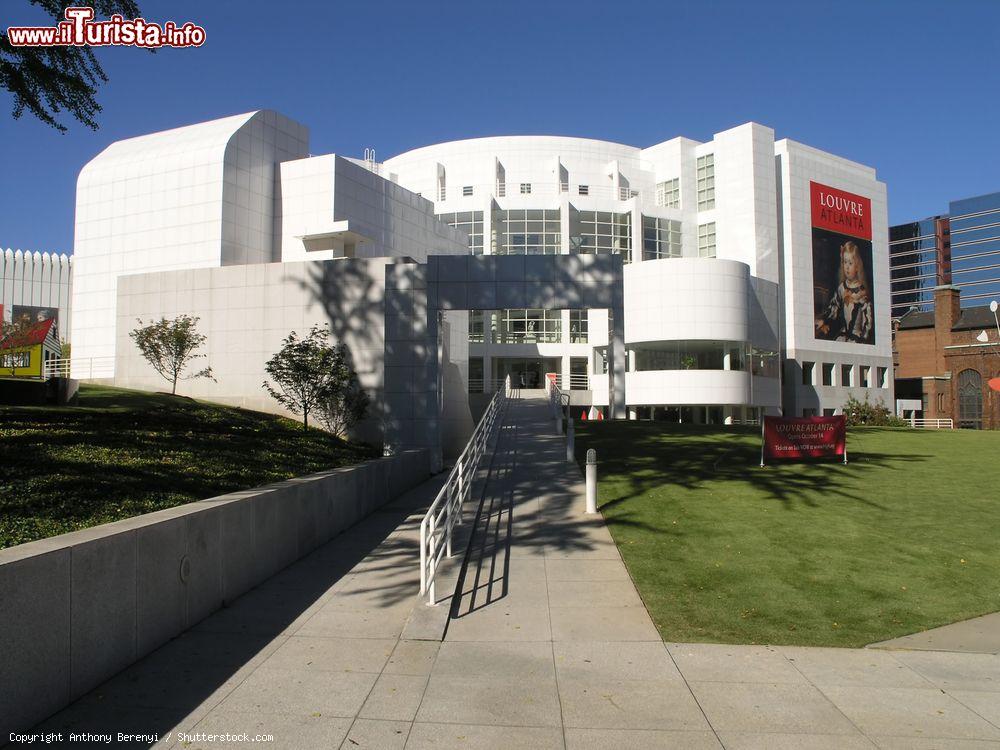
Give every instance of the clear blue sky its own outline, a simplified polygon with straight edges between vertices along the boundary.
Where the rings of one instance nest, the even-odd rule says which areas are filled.
[[[75,180],[82,165],[114,140],[261,108],[277,110],[310,126],[312,152],[357,156],[373,145],[382,159],[411,148],[445,140],[497,134],[561,134],[591,137],[645,146],[680,135],[702,140],[749,119],[774,127],[777,137],[788,137],[875,167],[888,186],[890,221],[896,223],[947,211],[949,200],[1000,190],[1000,70],[996,50],[1000,3],[996,0],[838,0],[834,2],[725,0],[634,2],[545,1],[465,2],[137,0],[148,21],[194,21],[208,30],[204,48],[148,53],[127,47],[98,53],[111,80],[100,90],[100,130],[93,132],[73,121],[64,135],[25,115],[17,122],[10,117],[10,96],[0,92],[0,247],[66,251],[72,250]],[[34,22],[40,17],[27,0],[3,0],[0,25]]]

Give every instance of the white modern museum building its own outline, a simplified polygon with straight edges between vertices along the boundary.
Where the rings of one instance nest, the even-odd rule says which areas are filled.
[[[187,395],[277,411],[263,389],[264,363],[290,331],[326,323],[350,348],[363,385],[372,391],[374,408],[367,429],[400,446],[420,443],[431,430],[444,449],[461,444],[484,397],[507,375],[521,388],[539,387],[552,372],[582,410],[592,405],[615,417],[711,423],[753,422],[763,413],[793,416],[835,414],[850,396],[893,404],[886,192],[874,169],[786,139],[775,141],[772,129],[750,122],[700,142],[680,137],[646,148],[574,137],[524,136],[478,138],[422,147],[382,161],[310,154],[307,128],[279,114],[265,110],[115,142],[84,167],[78,180],[71,333],[75,369],[105,361],[119,385],[162,388],[127,338],[137,318],[197,314],[216,379],[187,382]]]

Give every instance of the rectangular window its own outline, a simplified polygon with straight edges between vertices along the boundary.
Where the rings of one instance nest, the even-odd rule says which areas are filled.
[[[570,390],[587,390],[589,387],[589,380],[587,370],[587,357],[570,357]]]
[[[505,197],[506,193],[506,183],[502,182],[497,182],[496,189],[496,197]]]
[[[631,261],[631,212],[620,213],[599,211],[579,211],[575,214],[570,239],[570,251],[583,254],[622,254],[626,263]]]
[[[715,209],[714,170],[714,154],[708,154],[697,158],[696,166],[697,180],[697,207],[698,211]]]
[[[578,194],[582,196],[589,196],[589,185],[578,185]]]
[[[868,388],[872,388],[871,377],[871,367],[863,364],[860,368],[861,387]]]
[[[832,363],[822,363],[822,386],[834,386],[834,379],[835,365]]]
[[[823,417],[831,417],[836,415],[836,408],[823,408]]]
[[[463,186],[463,196],[469,197],[468,196],[473,196],[473,186]]]
[[[671,208],[680,208],[680,196],[679,177],[656,184],[656,205]]]
[[[593,374],[608,374],[607,348],[594,348],[594,365]]]
[[[882,367],[877,367],[877,379],[878,387],[885,389],[889,388],[888,375],[888,368]]]
[[[710,222],[698,226],[698,245],[699,257],[706,258],[716,258],[716,222]]]
[[[530,183],[520,183],[520,194],[531,194],[531,187],[532,187]]]
[[[650,260],[682,257],[681,221],[653,217],[643,216],[643,260]]]
[[[570,310],[570,343],[580,343],[584,344],[588,343],[588,310]]]
[[[817,408],[803,408],[802,412],[802,416],[806,418],[813,417],[817,416]]]
[[[469,310],[469,343],[484,343],[484,312],[481,310]]]
[[[814,376],[815,362],[802,361],[802,383],[805,385],[814,385]]]
[[[484,215],[483,211],[466,211],[441,214],[437,216],[439,220],[455,228],[466,232],[469,237],[469,249],[476,255],[483,255],[483,237]]]
[[[469,357],[469,370],[468,387],[469,393],[482,393],[484,389],[484,359],[481,357]]]
[[[494,218],[494,227],[501,226],[500,245],[494,252],[505,255],[540,255],[557,254],[561,253],[560,210],[516,209],[498,212]]]
[[[500,312],[499,330],[494,338],[494,342],[504,344],[537,343],[560,343],[562,336],[562,315],[560,310],[526,309],[505,309]]]
[[[945,413],[945,394],[939,393],[937,396],[937,409],[939,413]]]
[[[854,387],[854,375],[853,377],[854,367],[850,364],[841,365],[841,381],[840,385],[843,387]]]

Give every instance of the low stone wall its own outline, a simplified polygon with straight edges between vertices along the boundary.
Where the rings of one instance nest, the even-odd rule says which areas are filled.
[[[430,450],[421,449],[246,491],[238,492],[22,545],[0,551],[0,745],[15,731],[23,731],[60,709],[288,565],[317,548],[388,502],[426,480],[430,474]]]

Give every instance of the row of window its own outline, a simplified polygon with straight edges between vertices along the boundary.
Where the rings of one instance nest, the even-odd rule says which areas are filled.
[[[627,349],[626,369],[631,372],[687,370],[705,370],[750,371],[753,376],[778,378],[778,352],[759,349],[745,342],[690,340],[679,340],[652,346],[635,347]],[[604,374],[608,373],[607,350],[605,346],[594,349],[593,373]]]
[[[618,187],[617,199],[624,201],[639,195],[638,191],[632,190],[627,187]],[[506,197],[507,191],[507,184],[499,181],[496,185],[496,197]],[[528,195],[532,194],[533,183],[519,183],[519,194]],[[591,192],[591,186],[587,184],[577,184],[577,193],[581,196],[589,196]],[[475,185],[466,185],[461,188],[462,197],[471,197],[475,195]],[[447,197],[447,188],[443,185],[438,185],[438,201],[444,201]],[[569,191],[569,183],[559,183],[559,192],[565,193]]]
[[[537,343],[563,343],[562,310],[526,309],[506,309],[493,311],[473,310],[469,311],[469,341],[473,343],[487,342],[486,329],[488,323],[490,332],[489,341],[493,343],[506,344]],[[588,310],[570,310],[567,343],[588,343]]]
[[[702,211],[715,209],[715,189],[714,154],[708,154],[696,159],[696,188],[697,210]],[[679,209],[681,205],[680,194],[680,178],[673,178],[656,184],[655,201],[657,206]]]
[[[499,211],[494,218],[495,231],[490,243],[493,254],[512,255],[558,254],[562,251],[560,210],[515,209]],[[573,212],[570,230],[569,244],[571,252],[589,254],[622,254],[626,262],[631,262],[633,245],[631,213],[583,210]],[[677,220],[642,216],[642,256],[644,260],[682,257],[682,223]],[[469,248],[478,256],[484,252],[484,215],[482,210],[441,214],[438,218],[451,226],[465,231],[469,237]],[[698,256],[707,258],[716,257],[716,223],[709,222],[698,226]]]
[[[837,387],[889,388],[888,373],[888,367],[875,367],[875,380],[873,384],[872,376],[873,368],[869,365],[842,364],[838,366],[834,363],[821,363],[818,369],[815,362],[802,361],[802,381],[803,385]]]
[[[698,211],[715,209],[714,154],[707,154],[696,159],[696,190]],[[671,208],[680,208],[680,178],[673,178],[656,184],[655,197],[656,205]],[[619,198],[624,201],[639,194],[627,188],[619,188]],[[580,196],[590,196],[590,184],[577,184],[577,191]],[[519,191],[521,195],[532,194],[532,183],[519,183]],[[461,188],[463,198],[472,196],[476,193],[473,185],[466,185]],[[443,183],[438,184],[438,201],[446,200],[447,190]],[[496,188],[498,197],[506,197],[506,183],[498,182]],[[560,192],[568,192],[570,183],[562,182],[559,187]]]

